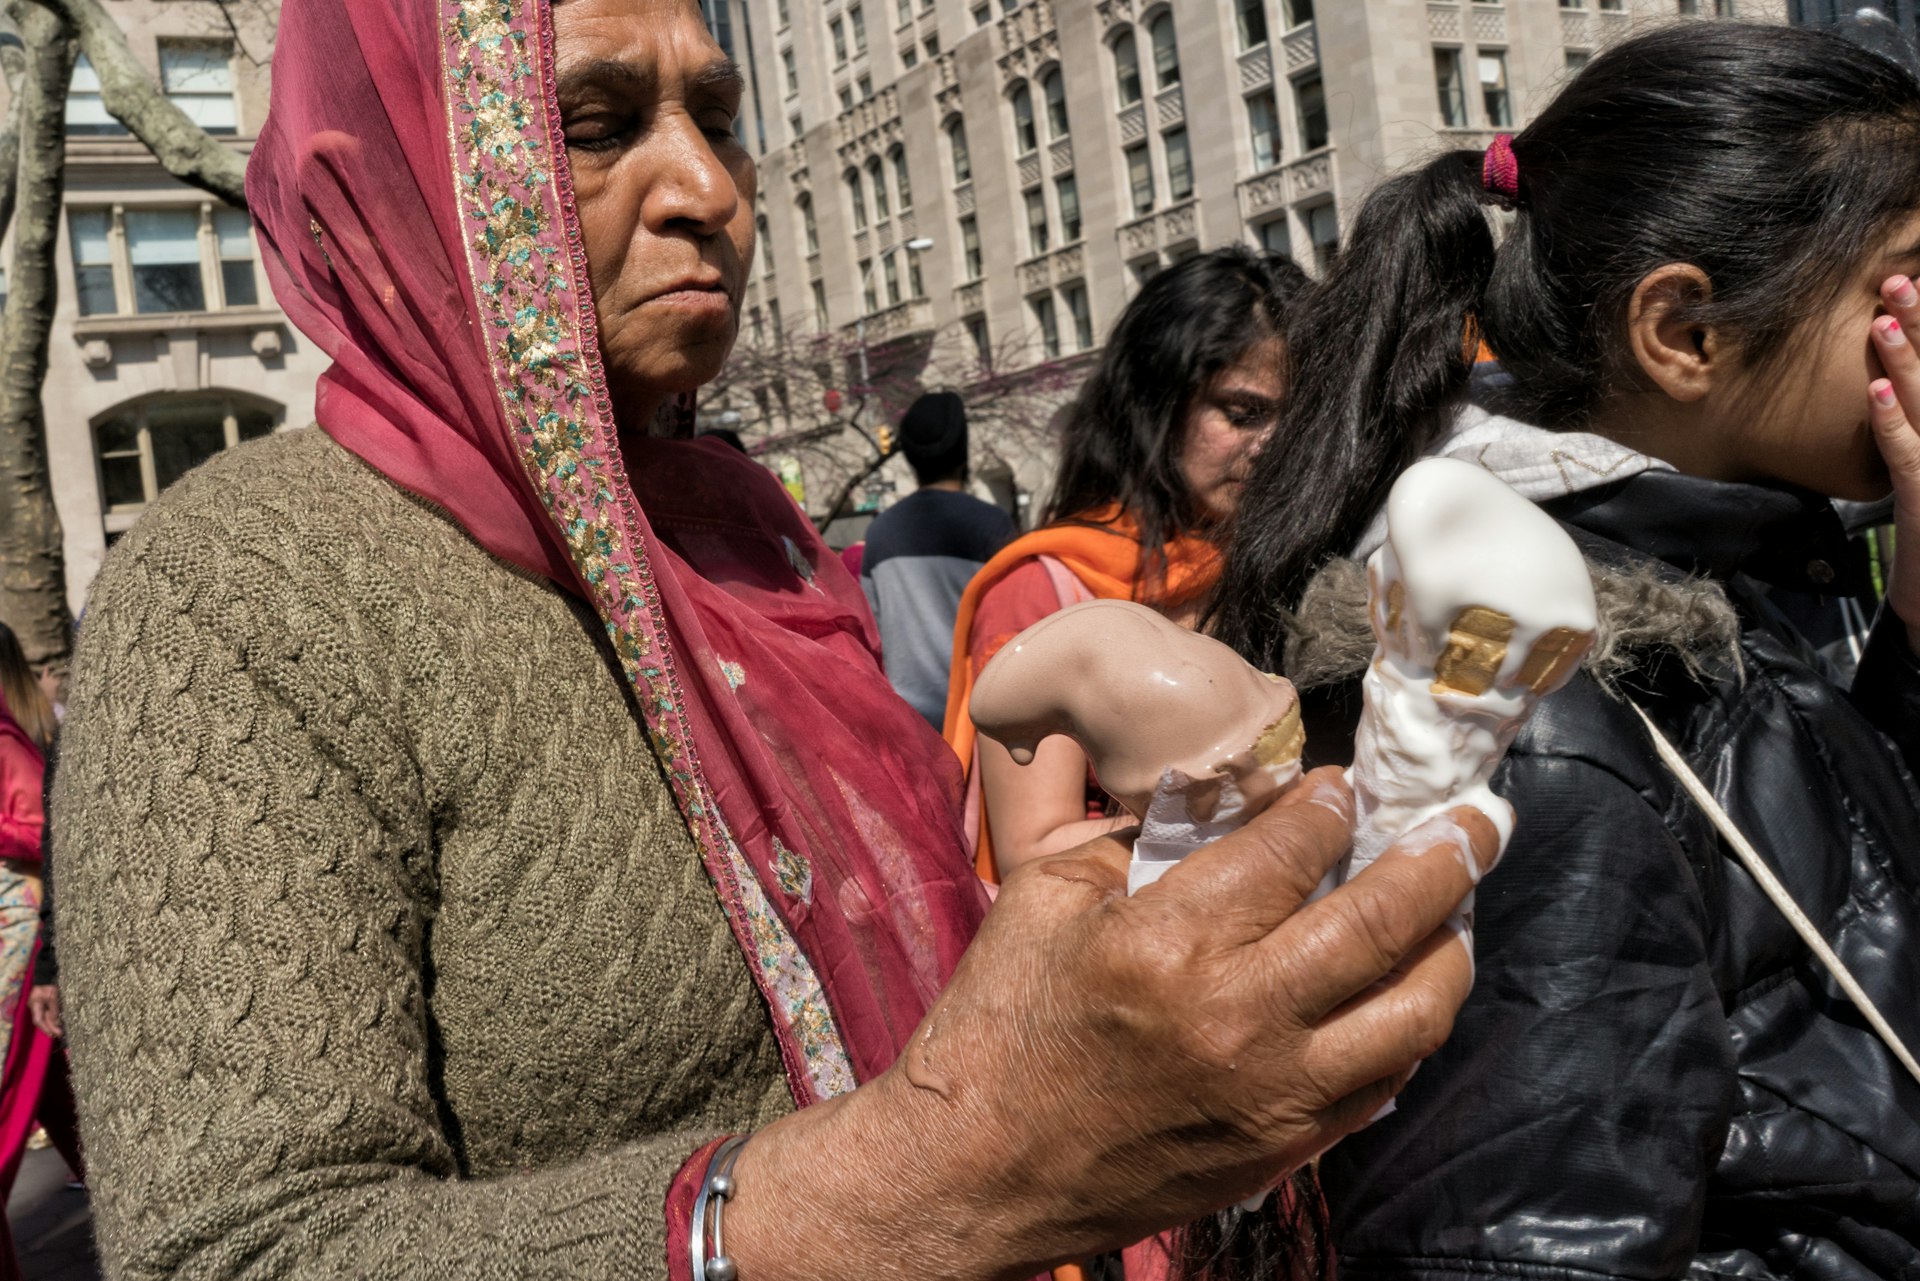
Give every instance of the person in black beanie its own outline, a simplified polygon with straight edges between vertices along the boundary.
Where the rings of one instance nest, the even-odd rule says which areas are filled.
[[[899,422],[898,446],[915,472],[920,488],[881,514],[869,528],[860,580],[879,626],[885,670],[894,688],[939,731],[944,720],[955,617],[961,595],[971,577],[1016,532],[1011,518],[1000,508],[964,493],[968,476],[969,436],[965,406],[953,392],[932,392],[918,398]]]

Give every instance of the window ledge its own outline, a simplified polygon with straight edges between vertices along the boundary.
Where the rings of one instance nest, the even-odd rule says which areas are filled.
[[[179,331],[222,331],[251,330],[283,325],[286,319],[278,309],[256,307],[252,308],[231,308],[220,311],[91,316],[79,318],[72,327],[74,339],[84,342],[90,338]]]

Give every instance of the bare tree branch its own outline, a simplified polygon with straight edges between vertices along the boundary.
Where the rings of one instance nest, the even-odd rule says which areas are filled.
[[[42,389],[48,366],[50,336],[58,289],[55,260],[64,182],[65,144],[64,110],[75,57],[74,44],[60,15],[44,0],[7,0],[6,9],[25,42],[25,71],[20,89],[18,197],[19,225],[15,230],[10,290],[0,330],[0,615],[13,627],[30,662],[65,658],[71,645],[71,615],[67,604],[62,530],[51,492]]]
[[[26,68],[26,54],[18,32],[9,20],[0,30],[0,70],[4,72],[9,91],[10,105],[6,124],[0,132],[0,237],[4,235],[12,220],[16,204],[20,149],[20,127]]]
[[[100,0],[37,0],[67,23],[98,75],[104,107],[139,139],[172,176],[210,193],[237,208],[246,208],[244,158],[211,136],[169,100],[137,60],[120,26],[101,9]]]

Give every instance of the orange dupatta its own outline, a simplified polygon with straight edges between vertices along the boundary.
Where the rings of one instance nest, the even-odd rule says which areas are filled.
[[[962,596],[956,619],[943,737],[958,755],[967,774],[970,799],[975,795],[976,733],[967,709],[975,676],[970,653],[971,630],[978,607],[988,591],[1023,563],[1043,555],[1060,561],[1096,599],[1138,600],[1167,611],[1189,604],[1212,590],[1221,570],[1221,551],[1213,542],[1192,534],[1182,534],[1164,544],[1164,579],[1149,596],[1140,582],[1141,551],[1136,521],[1115,504],[1032,531],[1003,548],[974,576]],[[983,796],[979,798],[976,871],[989,884],[997,883]]]

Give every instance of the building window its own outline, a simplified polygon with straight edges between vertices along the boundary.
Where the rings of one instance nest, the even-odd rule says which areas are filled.
[[[1087,291],[1083,283],[1075,282],[1062,287],[1062,295],[1073,324],[1076,351],[1085,351],[1094,347],[1094,334]]]
[[[888,305],[893,307],[902,301],[900,276],[896,254],[890,253],[882,259],[882,271]]]
[[[1180,70],[1176,38],[1172,16],[1169,12],[1163,12],[1150,23],[1149,34],[1153,55],[1157,89],[1165,89],[1180,82]]]
[[[912,0],[897,0],[896,7],[896,26],[904,26],[911,22],[912,16]]]
[[[1625,5],[1624,0],[1598,0],[1598,8],[1602,11],[1624,11]]]
[[[1314,9],[1313,0],[1281,0],[1287,27],[1291,28],[1314,20]]]
[[[909,296],[918,299],[926,297],[926,293],[920,258],[918,252],[907,250]]]
[[[257,306],[259,301],[255,268],[255,256],[250,219],[246,212],[228,208],[214,209],[214,229],[219,261],[222,292],[221,304],[228,308]]]
[[[782,341],[784,334],[780,305],[777,299],[770,299],[766,306],[768,316],[775,342]]]
[[[873,86],[870,74],[862,73],[857,80],[858,98],[863,101],[871,99],[873,95]]]
[[[1678,0],[1677,11],[1680,15],[1687,16],[1697,15],[1701,12],[1698,0]]]
[[[1125,156],[1134,214],[1139,215],[1150,212],[1154,207],[1155,199],[1154,181],[1149,153],[1145,144],[1138,144],[1125,150]]]
[[[1335,206],[1330,203],[1313,207],[1304,214],[1316,269],[1323,274],[1331,269],[1339,247],[1339,230]]]
[[[972,341],[978,367],[983,370],[990,370],[992,366],[990,334],[986,317],[982,314],[975,313],[966,317],[963,322],[967,333]]]
[[[844,24],[840,17],[834,17],[829,24],[836,65],[844,64],[848,59],[848,49]]]
[[[798,94],[799,88],[796,51],[790,47],[782,50],[781,55],[786,91],[788,95]]]
[[[900,49],[899,54],[903,68],[910,69],[917,65],[919,58],[918,50],[914,45],[908,44]]]
[[[83,52],[78,57],[74,66],[64,112],[66,132],[70,136],[100,136],[123,135],[127,133],[126,127],[109,114],[104,106],[98,74]]]
[[[816,330],[823,333],[829,329],[829,316],[826,290],[822,280],[814,279],[811,284]]]
[[[864,53],[867,48],[866,28],[862,6],[856,4],[849,8],[848,13],[855,53]]]
[[[1508,88],[1506,61],[1504,51],[1487,52],[1482,50],[1478,58],[1479,74],[1487,123],[1491,128],[1510,127],[1513,123],[1510,94]]]
[[[1311,151],[1327,145],[1329,141],[1329,121],[1322,78],[1316,73],[1296,82],[1295,87],[1297,109],[1300,122],[1304,150]]]
[[[886,181],[881,160],[877,156],[868,160],[867,169],[869,184],[871,188],[876,220],[884,223],[891,217],[891,211]]]
[[[946,128],[953,178],[956,185],[969,182],[972,176],[969,151],[964,122],[956,117]]]
[[[1591,60],[1591,54],[1588,50],[1569,49],[1565,50],[1565,66],[1568,71],[1576,74],[1586,66]]]
[[[1440,118],[1443,127],[1462,128],[1468,125],[1466,93],[1461,50],[1457,48],[1435,48],[1433,52]]]
[[[819,242],[817,225],[811,195],[803,192],[796,201],[801,217],[806,255],[810,257],[819,254]]]
[[[986,26],[991,20],[991,10],[988,4],[982,3],[975,6],[971,11],[974,25],[976,29]]]
[[[1254,228],[1255,238],[1260,248],[1267,252],[1291,258],[1290,230],[1285,214],[1259,224]]]
[[[861,258],[858,263],[861,275],[864,307],[865,312],[870,314],[878,309],[877,283],[872,270],[874,264],[871,258]]]
[[[1039,295],[1029,300],[1029,306],[1040,333],[1044,358],[1057,359],[1062,353],[1055,306],[1051,295]]]
[[[1069,126],[1063,74],[1056,68],[1043,78],[1042,88],[1050,141],[1068,137]]]
[[[761,275],[771,276],[774,272],[775,268],[774,254],[769,221],[765,214],[758,214],[755,219],[757,240],[760,250]]]
[[[790,130],[790,138],[795,141],[800,140],[803,134],[803,119],[800,113],[794,113],[787,118]]]
[[[1151,281],[1162,269],[1159,257],[1156,255],[1130,262],[1129,269],[1133,277],[1136,290]]]
[[[162,398],[114,412],[97,423],[94,430],[104,508],[110,516],[136,514],[184,474],[226,448],[272,433],[280,413],[257,403],[225,397],[187,396]]]
[[[1193,175],[1188,131],[1183,127],[1168,131],[1163,137],[1169,185],[1169,199],[1175,201],[1184,200],[1193,194]]]
[[[112,314],[119,310],[114,277],[110,214],[106,211],[76,211],[69,214],[69,232],[75,269],[77,302],[81,316]]]
[[[846,173],[845,182],[851,203],[853,224],[856,231],[865,229],[868,224],[868,212],[863,193],[860,171],[852,168]]]
[[[893,171],[897,198],[897,207],[903,213],[913,207],[913,196],[906,154],[903,147],[897,146],[890,152],[891,167]]]
[[[1038,136],[1030,89],[1023,83],[1015,88],[1011,98],[1018,155],[1027,155],[1037,150]]]
[[[850,110],[854,102],[854,94],[851,87],[843,85],[837,91],[837,98],[842,112]]]
[[[169,100],[205,131],[214,134],[235,134],[238,129],[231,45],[216,42],[161,40],[158,45],[162,89]]]
[[[940,51],[940,44],[938,34],[934,33],[927,36],[922,42],[922,48],[925,55],[928,59],[936,58]]]
[[[1241,50],[1247,50],[1265,44],[1268,39],[1264,0],[1238,0],[1236,10],[1238,30]]]
[[[1131,32],[1122,34],[1113,44],[1113,53],[1119,106],[1123,108],[1142,101],[1143,91],[1135,38]]]
[[[777,7],[777,18],[779,27],[784,28],[790,25],[791,20],[790,13],[790,0],[778,0]]]
[[[983,273],[983,256],[977,220],[973,214],[960,217],[959,223],[963,256],[964,278],[968,281],[980,279]]]
[[[124,216],[136,311],[142,314],[202,311],[207,309],[200,240],[200,218],[195,210],[131,210]]]
[[[1056,201],[1061,220],[1063,243],[1070,244],[1080,239],[1082,235],[1082,219],[1075,175],[1069,173],[1058,178],[1055,183]]]
[[[1029,239],[1030,254],[1036,256],[1048,252],[1050,232],[1044,195],[1042,189],[1036,188],[1023,193]]]
[[[1276,101],[1272,91],[1268,89],[1248,99],[1247,106],[1254,170],[1259,173],[1276,165],[1281,161],[1280,124]]]
[[[1563,9],[1572,9],[1576,10],[1584,7],[1584,0],[1559,0],[1559,7]]]

